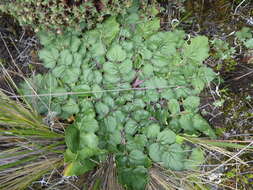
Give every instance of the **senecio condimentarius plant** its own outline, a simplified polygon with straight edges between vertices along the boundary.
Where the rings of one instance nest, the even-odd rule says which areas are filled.
[[[155,163],[172,170],[196,170],[204,161],[204,153],[198,148],[183,143],[180,139],[180,134],[185,134],[198,136],[205,135],[215,139],[215,135],[209,124],[197,113],[200,102],[199,94],[205,86],[214,79],[215,73],[202,63],[208,56],[209,47],[207,37],[199,36],[186,40],[186,34],[180,30],[161,32],[159,18],[139,18],[138,14],[133,13],[119,17],[110,17],[103,24],[99,24],[96,28],[83,34],[68,33],[64,35],[58,36],[41,33],[40,39],[45,48],[39,51],[39,56],[46,68],[50,69],[48,74],[44,75],[37,74],[30,82],[33,90],[25,83],[21,84],[23,94],[33,94],[35,90],[40,95],[28,99],[34,101],[39,112],[46,115],[48,110],[57,113],[60,118],[67,118],[75,114],[76,121],[66,128],[65,135],[67,149],[65,155],[65,161],[68,165],[65,170],[65,175],[79,175],[91,170],[99,163],[104,161],[111,153],[115,156],[119,180],[128,189],[143,190],[148,182],[148,169]]]

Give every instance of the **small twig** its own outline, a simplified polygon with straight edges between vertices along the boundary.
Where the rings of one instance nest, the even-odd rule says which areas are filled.
[[[234,15],[238,14],[237,13],[238,8],[247,0],[242,0],[244,1],[241,1],[239,5],[235,8]]]

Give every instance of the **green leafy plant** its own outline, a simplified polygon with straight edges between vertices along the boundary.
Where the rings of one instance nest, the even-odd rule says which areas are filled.
[[[236,34],[235,34],[237,38],[246,48],[253,49],[253,40],[252,31],[251,29],[247,27],[243,27],[240,31],[236,32]]]
[[[59,32],[64,31],[68,28],[73,28],[76,30],[80,30],[90,28],[95,24],[103,21],[104,17],[108,17],[108,15],[114,15],[120,13],[125,13],[128,8],[132,5],[138,3],[142,4],[144,9],[145,9],[144,13],[151,13],[153,8],[149,8],[148,1],[144,0],[137,1],[129,0],[116,0],[112,1],[106,0],[91,1],[75,0],[35,0],[7,0],[0,2],[0,11],[4,12],[13,16],[21,25],[30,26],[36,30],[46,29]],[[155,3],[151,4],[154,5]]]
[[[219,39],[215,39],[211,41],[211,42],[213,46],[214,52],[215,50],[215,56],[213,57],[223,60],[231,59],[231,58],[235,52],[235,48],[231,47],[230,47],[229,43],[226,42],[226,41]]]
[[[41,114],[46,114],[50,111],[56,112],[61,119],[75,116],[75,122],[66,128],[65,137],[67,148],[65,155],[65,162],[69,165],[65,168],[64,175],[79,175],[92,169],[98,164],[106,159],[108,155],[114,155],[117,167],[119,181],[128,189],[144,189],[149,180],[148,169],[155,163],[172,170],[195,170],[203,163],[204,152],[200,149],[183,142],[181,135],[185,134],[196,137],[204,135],[215,139],[215,134],[209,125],[198,113],[198,107],[200,103],[199,93],[214,79],[215,73],[202,63],[209,55],[208,39],[203,36],[197,36],[185,42],[185,33],[180,30],[169,32],[160,31],[160,22],[158,18],[149,19],[140,17],[135,11],[130,12],[119,17],[110,17],[102,24],[84,34],[68,33],[60,36],[46,33],[40,33],[40,38],[44,48],[38,53],[45,67],[49,69],[49,73],[45,75],[37,75],[31,79],[29,83],[22,83],[20,92],[27,97],[27,101],[35,104]]]

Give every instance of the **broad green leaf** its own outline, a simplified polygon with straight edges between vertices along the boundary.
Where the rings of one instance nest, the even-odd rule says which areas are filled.
[[[167,57],[162,55],[155,55],[151,60],[152,64],[153,62],[154,67],[158,67],[159,71],[161,68],[168,67],[169,62]]]
[[[151,89],[158,88],[163,88],[167,87],[167,81],[162,78],[156,77],[154,77],[149,80],[145,81],[145,83],[144,83],[146,87]]]
[[[157,136],[160,132],[160,126],[159,125],[154,123],[155,124],[152,124],[146,127],[145,129],[145,133],[148,138],[156,138]]]
[[[119,70],[121,74],[128,74],[131,70],[132,72],[132,61],[128,59],[124,61],[120,64],[119,65]]]
[[[97,102],[95,105],[95,106],[97,113],[101,115],[101,117],[102,117],[109,113],[109,111],[110,111],[108,106],[105,104],[101,102]]]
[[[52,74],[56,77],[60,78],[65,75],[64,74],[64,73],[66,69],[66,66],[64,65],[60,65],[56,67],[52,70]]]
[[[126,134],[133,135],[136,131],[137,130],[138,126],[137,122],[133,121],[135,120],[129,119],[125,125],[125,130]]]
[[[111,116],[107,116],[109,117],[104,118],[104,124],[106,128],[107,132],[111,132],[112,133],[116,130],[117,126],[117,122],[115,118]]]
[[[84,56],[86,55],[88,44],[85,44],[87,43],[82,41],[82,45],[81,43],[78,53]],[[87,57],[88,59],[88,56]]]
[[[91,132],[88,133],[84,132],[81,131],[80,134],[80,148],[84,148],[87,147],[93,149],[93,148],[97,148],[99,141],[98,137],[93,133]]]
[[[147,38],[160,29],[160,19],[158,18],[154,18],[153,20],[140,23],[137,24],[137,32],[138,34],[144,36],[142,37]]]
[[[118,123],[123,123],[124,122],[126,118],[125,119],[125,114],[121,111],[118,110],[113,113],[113,114],[116,119]]]
[[[59,101],[63,101],[67,99],[68,97],[66,89],[58,87],[58,88],[53,89],[52,93],[57,94],[53,97]]]
[[[109,45],[117,35],[118,34],[120,30],[119,25],[119,23],[117,23],[116,18],[117,17],[111,17],[107,19],[102,25],[101,31],[103,32],[103,35],[101,36],[104,40],[107,46],[108,45]]]
[[[75,160],[77,156],[77,154],[73,153],[69,148],[67,149],[66,150],[64,154],[64,162],[67,163],[68,163]]]
[[[239,31],[237,31],[235,35],[236,35],[237,38],[241,41],[246,41],[244,40],[248,39],[252,38],[252,33],[251,32],[252,30],[248,27],[244,27]]]
[[[189,132],[193,132],[195,130],[193,124],[193,120],[192,122],[193,115],[191,114],[182,114],[180,117],[179,121],[181,128],[183,128],[185,131]]]
[[[133,42],[129,41],[123,41],[125,42],[121,42],[123,43],[121,44],[124,50],[129,51],[131,51],[132,50],[134,46]]]
[[[65,83],[70,84],[72,84],[78,81],[78,79],[81,73],[80,74],[80,69],[78,68],[66,68],[66,72],[65,70],[64,75],[62,79]]]
[[[200,98],[196,96],[190,96],[186,98],[183,102],[184,109],[189,110],[195,111],[198,107],[200,104]]]
[[[55,67],[57,61],[59,56],[59,53],[57,49],[55,48],[48,49],[44,48],[45,49],[40,50],[38,54],[40,59],[43,61],[43,65],[47,68],[51,69]]]
[[[93,57],[102,56],[105,54],[106,50],[106,49],[103,43],[102,42],[98,42],[94,44],[93,44],[90,50],[92,54]]]
[[[192,120],[193,120],[193,128],[202,132],[206,135],[212,138],[216,138],[216,136],[214,132],[210,126],[207,121],[206,121],[198,114],[194,115],[194,116]]]
[[[93,74],[93,83],[98,84],[100,84],[101,83],[103,78],[102,79],[102,75],[101,72],[97,71],[94,71]]]
[[[152,52],[146,48],[142,48],[141,50],[140,48],[140,54],[141,54],[143,59],[147,59],[147,60],[151,59],[152,55]]]
[[[184,164],[182,159],[178,159],[178,158],[177,154],[168,152],[164,152],[162,156],[162,163],[163,161],[162,165],[167,168],[178,171],[184,169]]]
[[[132,151],[133,150],[137,150],[144,151],[144,147],[145,147],[148,141],[145,135],[136,135],[134,138],[130,139],[127,140],[127,146],[128,150]]]
[[[50,73],[48,73],[44,75],[40,85],[42,85],[39,87],[44,89],[43,90],[51,91],[58,86],[58,84],[57,79]]]
[[[77,123],[77,127],[78,126],[80,131],[88,133],[88,132],[92,132],[93,133],[97,131],[99,127],[99,125],[96,119],[90,116],[85,116],[79,119],[81,120]]]
[[[216,76],[216,74],[212,69],[205,66],[204,66],[200,68],[199,71],[202,75],[203,80],[207,82],[205,83],[210,83]]]
[[[199,93],[203,90],[205,85],[203,80],[200,78],[195,78],[193,79],[192,79],[191,83],[197,93]]]
[[[142,151],[138,150],[132,150],[129,155],[129,161],[133,164],[137,166],[138,165],[143,166],[147,164],[147,159],[148,159],[147,157]]]
[[[252,49],[253,49],[253,38],[252,38],[248,40],[244,43],[247,48]]]
[[[100,39],[102,34],[101,33],[98,29],[94,29],[94,30],[87,31],[86,34],[85,38],[85,42],[91,45],[92,45],[97,42],[98,39]]]
[[[142,109],[144,109],[146,105],[142,99],[135,99],[133,102],[133,103],[135,110]]]
[[[74,126],[76,125],[71,125],[67,127],[65,131],[65,141],[67,146],[71,152],[76,153],[79,147],[79,130]]]
[[[177,98],[177,99],[184,98],[185,98],[192,94],[194,91],[187,88],[176,88],[174,91]]]
[[[65,49],[64,50],[60,52],[60,57],[58,61],[58,64],[61,65],[71,65],[73,61],[73,56],[71,52],[69,51],[71,50]]]
[[[78,176],[83,174],[93,169],[95,166],[94,162],[87,160],[86,161],[82,163],[79,161],[74,161],[67,166],[64,170],[64,176]]]
[[[108,51],[106,55],[106,56],[110,61],[115,62],[119,62],[125,60],[126,56],[126,52],[124,51],[120,45],[116,44],[114,44]]]
[[[103,70],[107,73],[114,75],[118,73],[118,69],[116,64],[115,63],[107,62],[103,64]]]
[[[150,64],[145,64],[142,70],[142,72],[145,78],[146,77],[151,77],[153,74],[153,70],[154,70],[152,65]]]
[[[102,82],[107,82],[111,84],[113,84],[117,83],[121,80],[120,76],[116,75],[108,74],[104,74],[103,78],[104,76],[104,81]]]
[[[74,36],[73,36],[71,40],[70,48],[72,52],[77,52],[78,51],[81,44],[81,41],[78,37]]]
[[[100,89],[102,88],[98,85],[96,84],[92,87],[92,91],[95,97],[95,98],[99,99],[102,98],[103,94],[103,89]]]
[[[141,166],[139,166],[135,168],[119,168],[119,173],[118,171],[119,176],[119,180],[123,185],[127,187],[127,189],[132,190],[144,190],[148,182],[148,171],[145,167]]]
[[[185,57],[188,59],[193,61],[193,63],[195,63],[199,64],[203,62],[209,55],[209,51],[208,38],[204,36],[198,36],[196,37],[191,39],[190,45],[189,46],[186,42],[185,45],[184,50],[183,52]]]
[[[103,102],[111,108],[114,108],[115,105],[114,100],[111,96],[104,96],[103,98]]]
[[[79,112],[79,107],[75,100],[73,99],[69,99],[66,104],[62,106],[62,110],[68,114],[71,115]]]
[[[179,117],[176,117],[172,119],[169,123],[169,127],[172,129],[174,130],[172,131],[176,131],[178,132],[182,129],[181,128],[179,121]]]
[[[81,85],[74,86],[72,89],[72,91],[76,93],[75,96],[76,97],[85,97],[90,96],[92,95],[90,86],[85,84],[81,84]]]
[[[171,99],[170,101],[169,99],[168,108],[172,115],[173,113],[173,115],[176,114],[180,113],[180,106],[177,100],[175,99]]]
[[[55,37],[55,34],[54,33],[50,33],[45,31],[41,31],[37,33],[38,36],[41,44],[45,46],[49,45],[50,44],[54,41]]]
[[[146,89],[146,97],[142,99],[146,102],[157,102],[159,99],[159,92],[158,94],[157,90],[148,89],[147,91]]]
[[[176,97],[176,96],[172,89],[163,89],[161,93],[161,97],[167,100],[175,99]]]
[[[175,142],[176,140],[176,135],[172,130],[166,129],[164,130],[158,134],[157,139],[158,142],[162,144],[171,144]]]
[[[83,54],[79,53],[74,53],[73,56],[73,67],[79,68],[83,63]]]
[[[150,113],[147,111],[143,110],[140,110],[136,111],[132,113],[132,118],[133,116],[134,120],[138,121],[138,122],[142,120],[146,120],[150,117]]]
[[[190,156],[185,162],[185,169],[192,170],[196,170],[201,166],[199,165],[203,164],[205,159],[204,154],[202,150],[198,148],[193,148]]]
[[[109,136],[109,143],[115,146],[118,146],[116,145],[121,144],[122,140],[121,132],[118,130],[115,131],[111,134]]]
[[[82,148],[82,149],[78,151],[77,158],[78,159],[82,161],[84,161],[89,158],[95,155],[97,155],[101,153],[101,150],[97,148],[93,148],[86,147]]]
[[[151,144],[148,148],[149,155],[151,159],[155,162],[160,162],[161,160],[162,151],[160,149],[160,145],[158,143],[155,143]]]

